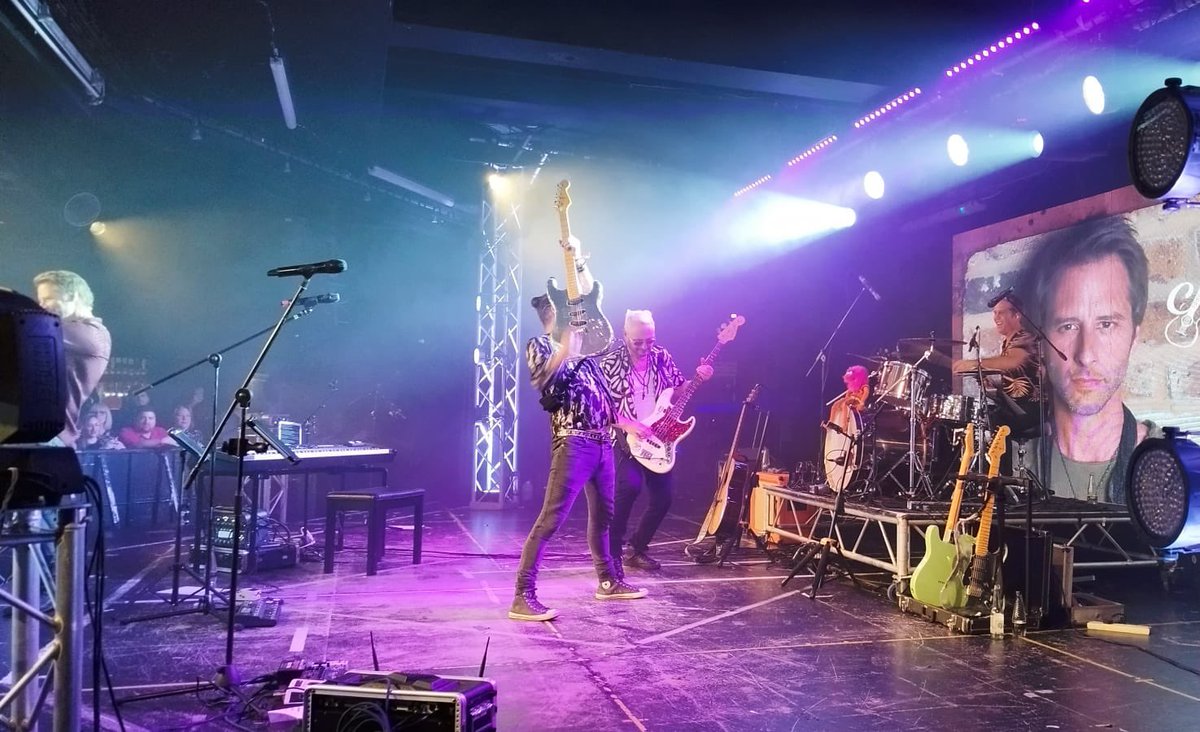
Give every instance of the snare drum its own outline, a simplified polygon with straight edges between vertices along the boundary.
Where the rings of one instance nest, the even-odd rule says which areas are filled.
[[[930,396],[927,402],[925,416],[929,419],[956,425],[964,425],[974,417],[974,399],[970,396],[950,394],[942,395],[936,394]]]
[[[875,393],[880,400],[901,409],[908,409],[911,401],[919,406],[924,398],[930,382],[930,376],[926,371],[915,368],[910,364],[900,361],[884,361],[878,372],[878,387]]]

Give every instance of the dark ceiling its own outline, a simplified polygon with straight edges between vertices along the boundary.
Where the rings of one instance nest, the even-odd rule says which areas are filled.
[[[320,0],[269,3],[259,0],[175,2],[57,0],[53,13],[107,78],[109,104],[143,105],[153,99],[153,113],[178,116],[186,134],[193,119],[356,176],[378,163],[462,197],[482,165],[530,162],[528,152],[635,161],[738,182],[778,163],[893,92],[935,75],[952,55],[1048,8],[1063,8],[1059,2],[938,1],[913,4],[869,0],[848,6],[834,3],[648,1],[595,3],[555,2]],[[292,132],[283,127],[267,62],[273,43],[286,59],[300,127]]]
[[[101,110],[83,110],[98,118],[118,109],[120,128],[176,154],[197,128],[208,137],[223,137],[232,149],[253,148],[249,157],[291,159],[335,180],[381,190],[364,172],[379,164],[461,200],[471,200],[487,165],[531,165],[544,153],[571,159],[633,162],[715,180],[730,190],[779,165],[798,151],[904,89],[935,80],[960,54],[1030,20],[1054,18],[1079,7],[1078,0],[1004,2],[969,0],[903,3],[872,0],[850,3],[668,0],[599,3],[402,0],[192,0],[53,0],[52,12],[107,79],[108,97]],[[18,76],[54,74],[70,100],[82,95],[44,51],[32,62],[10,35],[0,45],[1,81],[14,90]],[[295,131],[284,128],[268,63],[273,46],[284,56],[300,125]],[[1115,0],[1108,5],[1137,10],[1154,5],[1153,1]],[[30,110],[10,95],[8,112],[17,116]]]

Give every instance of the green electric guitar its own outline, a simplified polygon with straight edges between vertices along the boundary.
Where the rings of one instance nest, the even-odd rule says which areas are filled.
[[[974,454],[974,423],[968,423],[964,434],[961,460],[943,536],[936,525],[929,526],[925,533],[925,554],[915,569],[909,583],[911,596],[924,604],[952,608],[964,606],[966,598],[966,589],[962,581],[965,565],[972,553],[972,545],[969,537],[960,536],[957,542],[953,538],[960,514],[964,487],[964,474],[969,470]]]

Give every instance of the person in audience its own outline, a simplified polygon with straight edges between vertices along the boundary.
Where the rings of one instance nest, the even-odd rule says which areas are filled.
[[[187,436],[198,442],[202,441],[203,437],[193,422],[193,412],[187,405],[178,405],[173,412],[173,423],[172,428],[181,431]]]
[[[137,412],[133,426],[122,428],[119,439],[127,448],[151,448],[174,444],[165,429],[157,424],[156,414],[153,409],[142,409]]]
[[[108,450],[125,449],[125,445],[121,441],[105,431],[103,427],[103,417],[94,410],[88,413],[83,422],[83,430],[76,444],[77,449],[84,450]]]

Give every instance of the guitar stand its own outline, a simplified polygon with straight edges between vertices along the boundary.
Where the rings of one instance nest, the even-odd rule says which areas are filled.
[[[789,582],[808,567],[816,559],[817,563],[815,569],[809,598],[815,600],[817,592],[823,584],[832,559],[832,553],[836,552],[839,572],[848,577],[857,588],[858,583],[848,561],[842,552],[837,536],[837,525],[843,511],[845,491],[838,491],[834,506],[827,535],[818,541],[811,541],[805,548],[797,551],[793,558],[794,564],[793,569],[780,585],[785,588]]]

